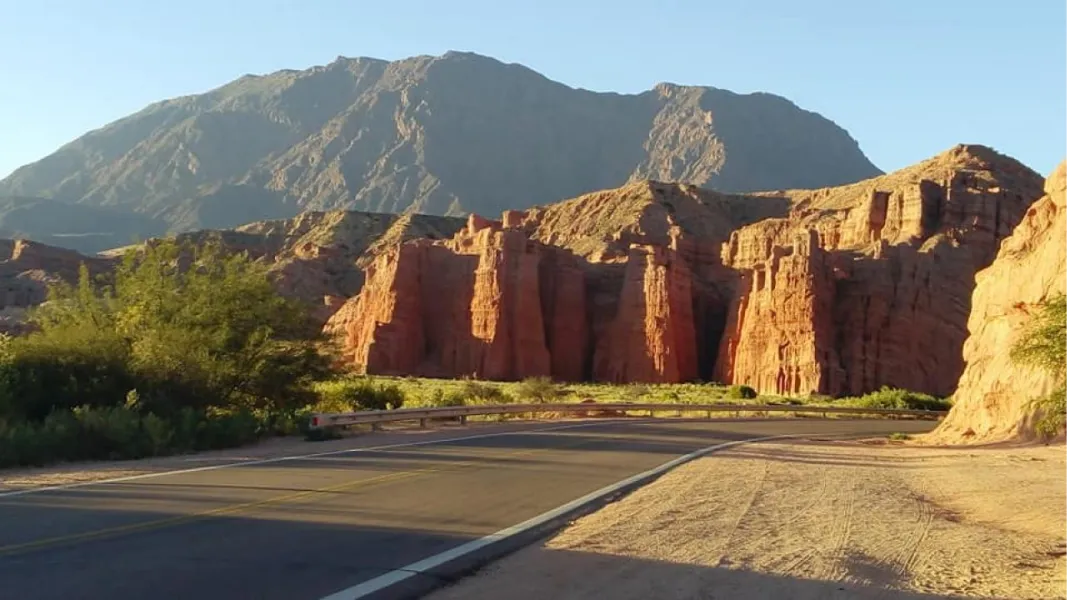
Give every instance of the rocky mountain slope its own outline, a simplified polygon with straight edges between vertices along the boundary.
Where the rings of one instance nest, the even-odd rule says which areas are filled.
[[[111,268],[113,262],[106,259],[86,257],[74,251],[23,240],[0,239],[0,333],[17,334],[25,331],[26,310],[47,300],[48,286],[61,282],[71,283],[77,280],[79,269],[84,263],[93,275]]]
[[[954,395],[955,403],[948,416],[930,437],[934,441],[953,443],[985,443],[1033,436],[1032,411],[1026,406],[1030,400],[1051,393],[1056,385],[1055,378],[1045,371],[1013,363],[1007,351],[1018,339],[1036,305],[1058,294],[1067,293],[1067,163],[1061,163],[1045,184],[1046,195],[1032,205],[1010,237],[1004,240],[992,265],[978,273],[968,325],[970,334],[963,347],[963,356],[966,366]]]
[[[709,379],[753,385],[762,391],[789,395],[861,393],[887,384],[944,395],[952,392],[963,365],[960,359],[975,272],[991,263],[997,248],[1041,191],[1041,177],[1018,162],[980,146],[960,146],[913,167],[844,187],[750,195],[726,195],[682,185],[644,181],[527,211],[507,211],[498,222],[475,217],[451,240],[413,240],[379,255],[368,269],[366,287],[329,321],[328,329],[344,337],[350,361],[369,372],[514,379],[534,375],[622,382]]]
[[[828,120],[769,93],[739,94],[713,88],[663,84],[637,95],[589,92],[556,83],[526,68],[473,54],[449,53],[439,57],[422,56],[393,62],[364,58],[340,58],[326,66],[242,78],[205,94],[163,101],[81,137],[0,181],[0,195],[53,199],[86,207],[105,207],[137,216],[138,220],[117,221],[106,234],[121,240],[202,228],[231,228],[251,221],[292,217],[300,212],[345,209],[392,213],[412,212],[441,215],[496,214],[646,179],[683,182],[729,192],[837,185],[880,174],[845,131]],[[35,235],[64,233],[46,228]]]

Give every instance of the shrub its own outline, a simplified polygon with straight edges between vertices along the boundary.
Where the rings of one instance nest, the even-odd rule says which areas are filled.
[[[388,410],[400,408],[405,403],[406,397],[400,387],[394,384],[376,386],[370,379],[359,377],[351,377],[324,382],[315,387],[319,400],[314,407],[320,412],[346,412],[356,410]]]
[[[754,399],[758,397],[758,392],[752,387],[745,385],[730,385],[727,390],[724,397],[730,399]]]
[[[440,388],[436,388],[433,393],[428,402],[429,406],[434,407],[456,407],[465,405],[465,400],[461,391],[452,391],[447,394]]]
[[[895,441],[904,441],[912,439],[912,436],[908,434],[899,432],[895,432],[889,435],[889,439]]]
[[[523,380],[518,386],[516,393],[520,400],[524,400],[531,403],[549,403],[559,398],[562,394],[560,387],[547,377],[531,377]]]
[[[865,408],[888,409],[933,410],[946,410],[952,406],[947,400],[935,397],[927,394],[883,386],[880,390],[866,394],[860,397],[843,398],[841,402],[850,406]]]
[[[622,392],[623,401],[630,402],[639,402],[650,393],[648,386],[640,383],[632,383],[627,385],[626,385]]]
[[[1017,364],[1029,365],[1044,370],[1052,375],[1057,383],[1056,389],[1050,394],[1030,400],[1029,406],[1035,418],[1034,424],[1036,433],[1046,439],[1056,437],[1067,425],[1067,386],[1064,381],[1067,376],[1067,297],[1060,293],[1040,304],[1036,313],[1010,351],[1010,358]]]
[[[512,402],[512,398],[497,387],[493,385],[481,383],[473,380],[465,380],[459,392],[459,396],[463,399],[465,403],[482,404],[503,404]]]

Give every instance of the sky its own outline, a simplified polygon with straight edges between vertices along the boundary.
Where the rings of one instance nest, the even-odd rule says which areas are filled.
[[[764,91],[783,96],[844,126],[878,168],[891,172],[962,143],[986,144],[1047,175],[1067,153],[1067,15],[1064,0],[748,0],[570,1],[504,2],[497,0],[404,1],[276,0],[185,0],[178,2],[51,0],[0,0],[0,178],[83,134],[162,99],[207,91],[240,76],[326,64],[338,56],[395,59],[459,49],[521,64],[572,87],[635,94],[661,82],[719,87],[742,93]]]

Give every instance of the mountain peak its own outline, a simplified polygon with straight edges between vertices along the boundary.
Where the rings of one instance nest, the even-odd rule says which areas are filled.
[[[439,56],[418,56],[391,62],[370,58],[337,56],[329,65],[243,78],[203,94],[157,104],[85,136],[0,181],[0,194],[50,198],[150,217],[155,228],[172,231],[231,227],[252,221],[290,217],[302,211],[348,209],[393,213],[410,211],[440,215],[497,214],[508,208],[521,209],[620,185],[634,178],[673,181],[731,191],[832,186],[880,174],[846,132],[821,116],[784,104],[762,102],[726,91],[661,83],[656,94],[615,94],[578,90],[548,79],[526,67],[463,50],[451,50]]]

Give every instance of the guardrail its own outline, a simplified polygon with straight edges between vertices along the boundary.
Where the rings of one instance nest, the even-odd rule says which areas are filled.
[[[707,412],[709,419],[712,412],[740,413],[744,412],[821,414],[824,418],[831,414],[872,415],[898,417],[939,418],[945,415],[947,411],[865,408],[779,404],[757,405],[720,404],[673,404],[620,402],[616,403],[565,403],[519,404],[358,411],[346,413],[317,413],[312,415],[310,425],[311,429],[324,429],[351,425],[370,424],[376,428],[382,423],[418,420],[423,428],[430,419],[458,419],[464,424],[468,416],[479,416],[550,413],[563,413],[587,416],[591,413],[605,413],[626,416],[631,412],[647,411],[651,417],[655,412]]]

